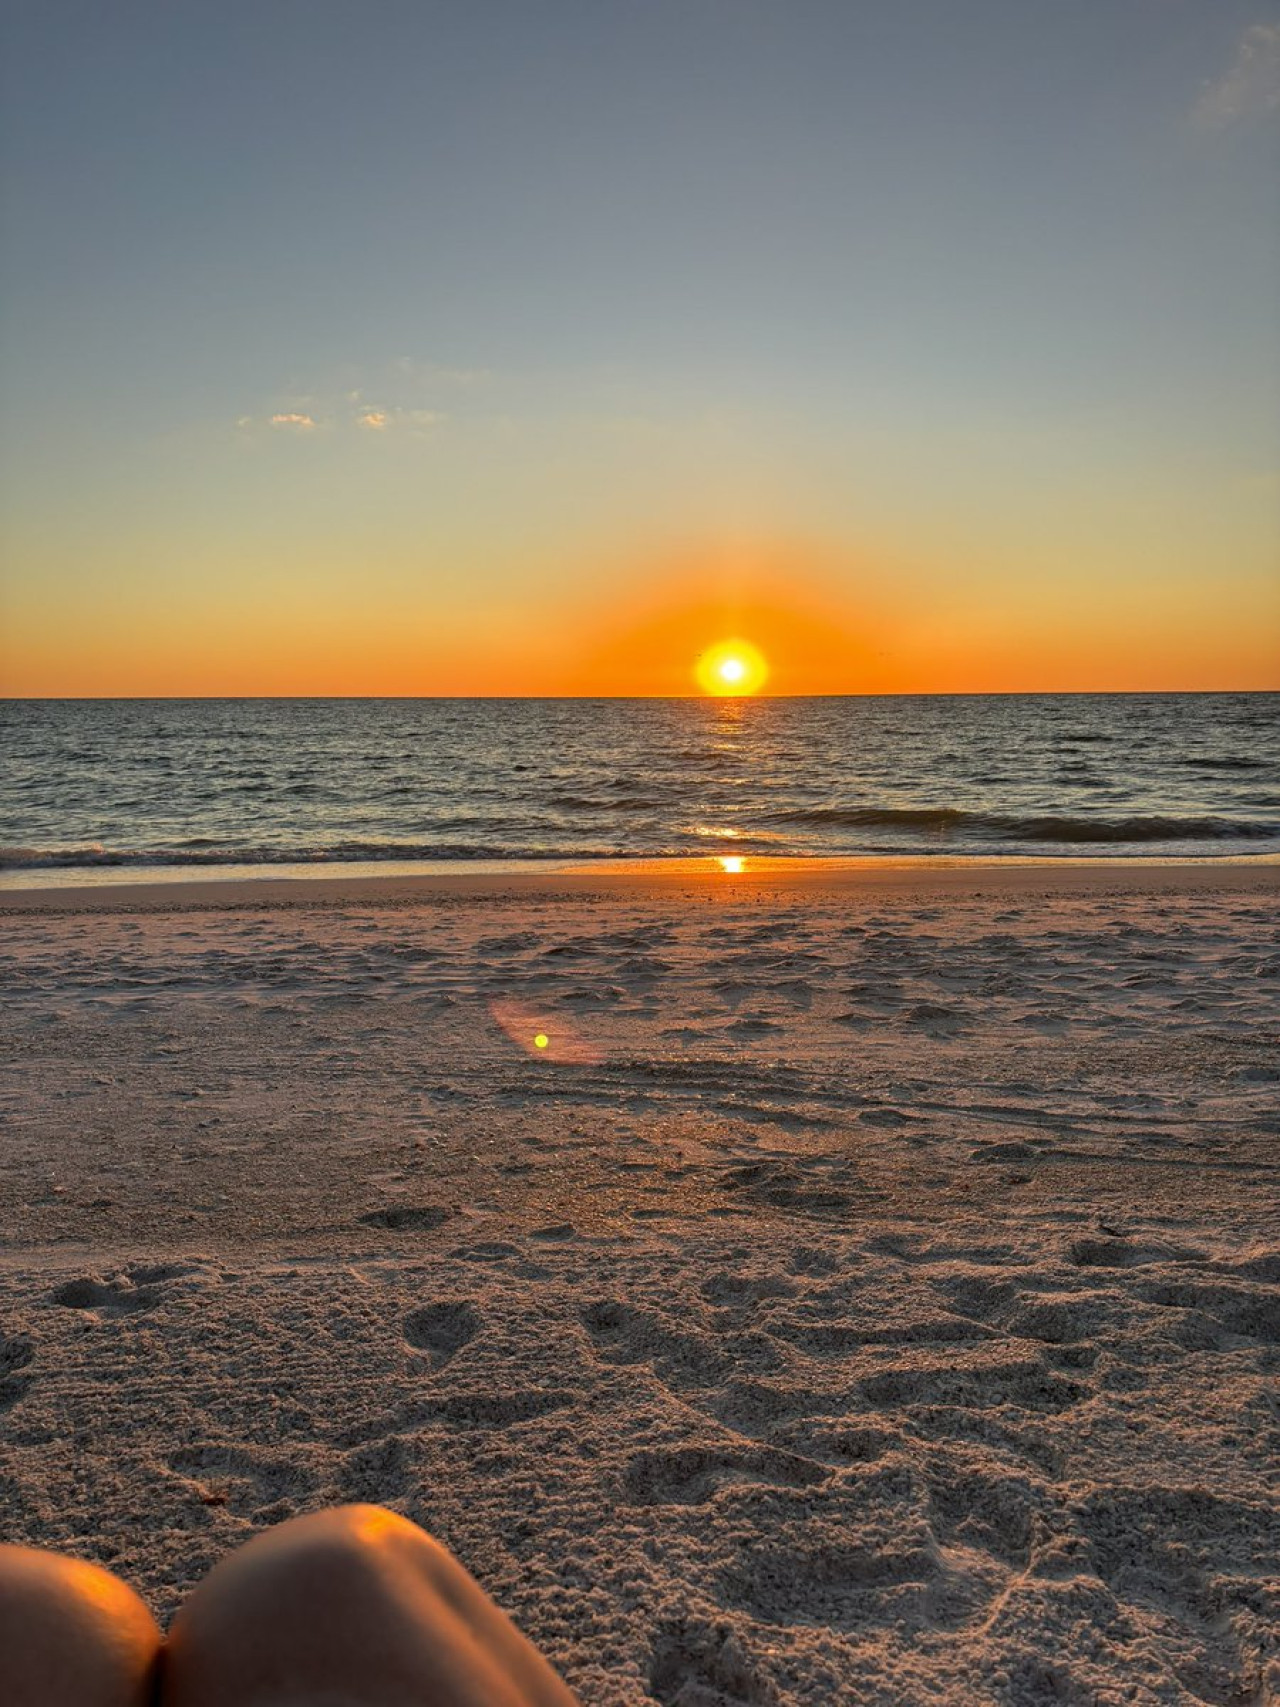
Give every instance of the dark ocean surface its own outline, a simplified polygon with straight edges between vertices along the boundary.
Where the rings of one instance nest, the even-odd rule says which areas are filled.
[[[0,865],[9,880],[53,871],[69,881],[84,870],[345,864],[764,854],[778,856],[1245,856],[1280,852],[1280,694],[906,697],[725,700],[442,700],[0,701]]]

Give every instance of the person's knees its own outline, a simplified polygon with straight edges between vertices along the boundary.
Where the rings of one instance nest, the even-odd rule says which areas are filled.
[[[147,1645],[158,1639],[158,1628],[144,1601],[125,1583],[103,1567],[93,1563],[25,1547],[0,1545],[0,1605],[9,1621],[49,1618],[83,1628],[104,1627],[124,1642],[138,1641]]]
[[[381,1506],[354,1503],[293,1519],[257,1537],[248,1550],[265,1562],[270,1558],[288,1561],[291,1570],[305,1562],[310,1574],[329,1572],[343,1578],[371,1570],[380,1571],[409,1557],[433,1562],[449,1560],[444,1550],[413,1522]]]
[[[441,1546],[408,1520],[377,1505],[349,1505],[293,1519],[262,1533],[221,1563],[192,1597],[175,1622],[175,1636],[224,1617],[254,1615],[266,1620],[286,1614],[295,1606],[306,1606],[314,1616],[331,1607],[337,1613],[351,1613],[371,1593],[382,1594],[409,1571],[419,1582],[442,1586],[458,1568]]]
[[[7,1707],[58,1707],[65,1703],[93,1707],[100,1703],[133,1707],[150,1700],[161,1635],[151,1613],[132,1589],[99,1565],[25,1548],[0,1547],[0,1649]]]
[[[301,1567],[313,1590],[340,1597],[357,1593],[361,1585],[376,1582],[380,1592],[393,1591],[412,1598],[426,1593],[460,1610],[481,1593],[467,1573],[441,1544],[413,1522],[378,1505],[348,1505],[298,1520],[295,1529],[284,1541],[293,1560]]]
[[[288,1537],[318,1548],[332,1551],[336,1555],[346,1552],[362,1555],[408,1537],[426,1539],[424,1532],[408,1520],[384,1507],[372,1504],[355,1503],[327,1509],[291,1520],[269,1533],[276,1537]]]

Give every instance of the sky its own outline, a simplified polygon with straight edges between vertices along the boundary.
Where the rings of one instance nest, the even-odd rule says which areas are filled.
[[[698,653],[729,634],[755,642],[777,693],[1280,688],[1280,5],[1262,0],[315,0],[7,0],[0,15],[0,693],[12,695],[688,693]]]

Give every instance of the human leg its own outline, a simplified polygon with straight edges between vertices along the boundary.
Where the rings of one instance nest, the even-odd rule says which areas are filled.
[[[290,1521],[255,1538],[221,1563],[190,1596],[173,1623],[166,1649],[161,1697],[164,1707],[578,1707],[574,1697],[542,1657],[450,1554],[416,1525],[378,1506],[349,1506]]]
[[[148,1707],[153,1700],[161,1634],[145,1604],[121,1580],[99,1566],[30,1548],[0,1545],[0,1697],[8,1707]]]

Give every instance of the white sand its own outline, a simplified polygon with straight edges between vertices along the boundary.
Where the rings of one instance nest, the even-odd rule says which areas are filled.
[[[211,1562],[257,1527],[343,1498],[379,1499],[423,1522],[449,1544],[594,1704],[1202,1702],[1234,1707],[1280,1699],[1280,1517],[1276,1386],[1280,1262],[1275,1156],[1280,1077],[1280,869],[1101,867],[772,876],[242,887],[1,897],[0,1535],[111,1562],[164,1614]]]

